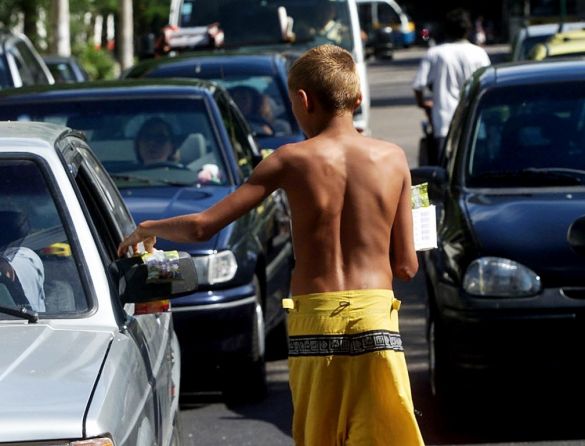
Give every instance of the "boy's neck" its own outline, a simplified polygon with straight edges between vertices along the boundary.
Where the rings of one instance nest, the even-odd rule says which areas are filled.
[[[312,120],[309,128],[305,130],[309,138],[324,134],[337,134],[350,132],[352,133],[357,132],[354,125],[352,114],[348,112],[341,115],[332,114],[330,115],[322,115],[319,119],[316,115]]]

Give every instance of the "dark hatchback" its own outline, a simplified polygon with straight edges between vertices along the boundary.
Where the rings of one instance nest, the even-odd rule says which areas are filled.
[[[113,178],[136,221],[169,217],[203,210],[213,205],[246,181],[260,157],[254,138],[235,104],[223,88],[212,83],[192,80],[132,80],[124,81],[65,85],[58,87],[4,91],[0,96],[0,120],[29,120],[61,123],[83,131],[96,154]],[[223,229],[207,242],[181,245],[159,240],[156,248],[167,250],[177,249],[191,254],[197,267],[200,285],[197,292],[173,301],[173,316],[182,351],[182,390],[189,390],[193,383],[192,373],[207,363],[220,364],[226,393],[235,398],[258,398],[266,391],[265,342],[267,334],[285,324],[285,314],[281,308],[281,299],[288,296],[292,261],[292,251],[288,210],[284,196],[277,190],[258,207]],[[157,143],[171,143],[176,148],[173,159],[146,164],[136,148],[143,131],[153,132],[160,127],[161,120],[168,124],[167,135],[158,135]]]
[[[256,137],[261,148],[277,148],[284,144],[301,141],[304,136],[294,117],[288,96],[287,82],[288,60],[283,56],[276,53],[258,54],[243,54],[236,51],[226,53],[194,55],[159,59],[147,61],[133,67],[123,76],[127,78],[196,78],[213,80],[225,87],[238,105],[246,118]]]
[[[519,383],[527,379],[540,391],[547,391],[545,383],[555,376],[565,383],[581,383],[585,358],[581,352],[585,346],[585,257],[575,254],[567,240],[567,230],[585,210],[585,61],[559,62],[494,66],[481,70],[467,83],[450,128],[446,144],[447,159],[442,166],[413,169],[413,182],[430,182],[432,199],[438,206],[438,249],[426,252],[423,261],[429,299],[428,327],[431,373],[436,396],[472,395],[491,384]]]

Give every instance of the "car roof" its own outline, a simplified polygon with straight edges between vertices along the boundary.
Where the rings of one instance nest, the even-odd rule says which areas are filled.
[[[0,122],[0,151],[7,148],[13,149],[16,143],[20,145],[26,144],[27,147],[44,148],[51,147],[54,151],[56,141],[60,139],[64,134],[70,132],[71,130],[61,125],[49,123],[37,122],[16,121],[14,122]]]
[[[14,98],[19,100],[36,98],[55,99],[81,97],[119,97],[138,96],[149,94],[163,93],[167,95],[182,95],[189,93],[210,96],[222,88],[213,82],[195,79],[125,79],[121,80],[94,82],[88,82],[42,86],[24,87],[16,89],[0,90],[0,99],[7,100]]]
[[[551,82],[561,82],[582,81],[585,76],[585,59],[578,58],[572,59],[519,62],[508,63],[490,66],[479,70],[476,75],[476,80],[481,84],[484,89],[496,85],[499,87],[506,86],[535,84]]]
[[[285,57],[279,54],[271,52],[260,54],[248,54],[237,51],[229,51],[227,52],[216,52],[192,53],[180,56],[153,60],[144,62],[130,68],[125,76],[132,77],[141,76],[149,72],[163,70],[171,72],[184,73],[195,76],[197,71],[197,66],[205,66],[212,69],[215,68],[220,69],[227,74],[239,73],[254,74],[261,74],[272,75],[276,70],[276,65],[279,63],[285,65],[286,61]]]
[[[552,23],[529,25],[521,29],[521,31],[529,36],[544,35],[551,34],[549,35],[556,34],[559,30],[563,32],[565,31],[577,29],[581,29],[585,28],[585,21],[581,21],[579,22],[567,22],[562,24],[562,29],[560,23]]]

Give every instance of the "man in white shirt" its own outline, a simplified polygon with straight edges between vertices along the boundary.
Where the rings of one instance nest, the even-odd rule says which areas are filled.
[[[425,110],[430,118],[433,130],[434,146],[429,154],[429,164],[435,164],[441,162],[443,144],[449,128],[450,123],[459,100],[461,89],[464,83],[477,69],[491,64],[489,57],[484,49],[471,43],[467,38],[472,26],[469,14],[460,8],[447,13],[445,24],[445,34],[447,38],[447,42],[429,49],[421,61],[414,80],[413,85],[417,105]],[[425,88],[429,88],[432,92],[432,99],[424,99]]]

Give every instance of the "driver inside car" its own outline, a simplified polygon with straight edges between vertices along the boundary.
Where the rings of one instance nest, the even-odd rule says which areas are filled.
[[[170,124],[164,120],[158,117],[152,117],[144,122],[137,133],[135,144],[135,148],[137,159],[145,166],[150,166],[162,163],[179,163],[178,152],[174,142],[173,132]]]

